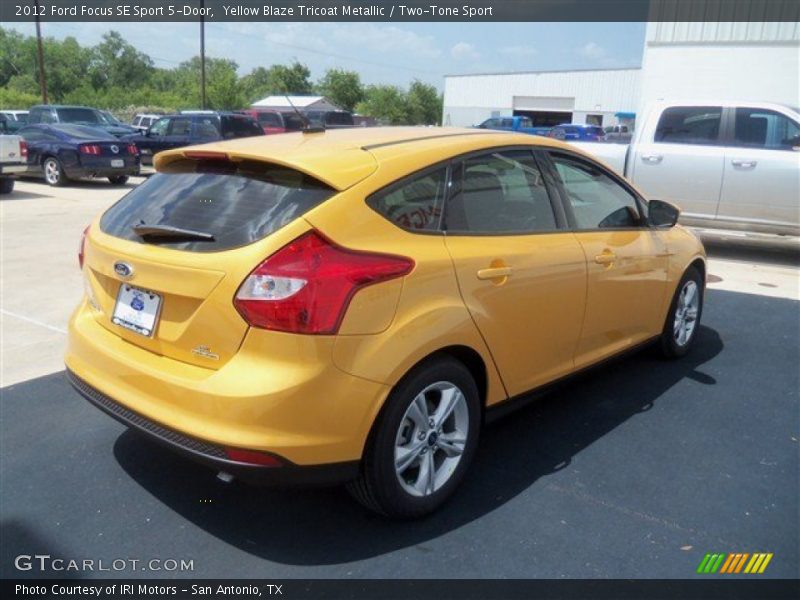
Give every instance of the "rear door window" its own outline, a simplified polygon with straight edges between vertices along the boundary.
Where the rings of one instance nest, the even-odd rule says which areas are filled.
[[[660,118],[656,129],[654,141],[658,143],[668,143],[702,145],[709,145],[717,143],[719,135],[722,110],[721,107],[705,106],[698,107],[673,107],[665,109]]]
[[[174,249],[196,252],[220,251],[253,243],[278,230],[333,195],[335,190],[299,171],[261,162],[193,161],[183,160],[167,165],[164,171],[154,174],[111,207],[101,218],[100,227],[105,233],[119,238],[142,243],[151,243]],[[159,227],[171,227],[212,235],[214,240],[182,239],[178,237],[155,236],[141,237],[132,228],[137,225]]]
[[[191,129],[191,119],[188,117],[177,117],[170,120],[169,130],[167,135],[172,136],[189,136]]]
[[[734,142],[736,146],[778,150],[791,150],[795,147],[800,146],[800,126],[783,114],[771,110],[748,108],[737,108],[735,112],[735,125]]]
[[[454,191],[448,202],[443,227],[450,233],[477,234],[513,234],[552,231],[557,229],[555,217],[543,177],[531,152],[523,150],[508,150],[468,159],[461,163],[458,176],[454,176]]]
[[[433,171],[420,175],[413,176],[376,193],[369,197],[367,201],[368,205],[396,225],[404,229],[422,231],[438,231],[445,191],[446,177],[446,167],[442,167]]]
[[[277,128],[283,127],[282,126],[281,120],[279,115],[275,113],[259,112],[257,115],[257,119],[259,123],[263,126]]]

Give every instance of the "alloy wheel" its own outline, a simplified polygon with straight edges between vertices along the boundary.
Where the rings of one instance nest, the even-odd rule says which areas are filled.
[[[51,185],[55,185],[59,183],[61,175],[58,163],[52,159],[47,159],[44,164],[44,173],[47,183]]]
[[[681,347],[686,345],[691,339],[694,333],[698,320],[700,296],[697,282],[688,279],[685,283],[679,295],[674,318],[673,329],[673,333],[675,341]]]
[[[469,413],[466,398],[461,390],[453,383],[443,381],[432,384],[423,389],[409,405],[400,424],[396,437],[394,454],[396,475],[403,489],[413,496],[428,496],[440,489],[453,475],[465,449],[469,430]]]

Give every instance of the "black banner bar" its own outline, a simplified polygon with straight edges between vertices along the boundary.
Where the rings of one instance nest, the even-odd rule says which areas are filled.
[[[342,21],[358,22],[375,21],[418,22],[533,22],[696,21],[756,21],[789,22],[800,21],[800,3],[795,0],[400,0],[388,2],[381,0],[203,0],[39,0],[38,4],[33,0],[1,0],[0,5],[0,22],[33,22],[37,16],[44,22],[197,22],[202,15],[208,22],[319,22]]]
[[[694,600],[743,600],[747,599],[770,600],[797,599],[800,595],[800,582],[796,580],[759,579],[718,576],[714,578],[686,580],[361,580],[76,580],[4,580],[0,588],[3,598],[45,598],[76,599],[89,598],[130,600],[208,598],[260,598],[345,600],[449,600],[531,600],[535,598],[574,600]]]

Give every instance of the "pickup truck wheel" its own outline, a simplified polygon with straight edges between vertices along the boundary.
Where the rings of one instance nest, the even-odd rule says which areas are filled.
[[[118,176],[112,176],[108,177],[109,182],[114,185],[123,185],[128,182],[129,177],[124,175],[120,175]]]
[[[0,178],[0,194],[9,194],[13,191],[14,185],[14,178]]]
[[[355,499],[371,510],[392,518],[417,518],[433,512],[451,496],[465,475],[477,447],[481,417],[479,393],[473,377],[463,364],[450,357],[441,357],[422,364],[410,372],[392,391],[367,445],[359,479],[349,484],[348,489]]]
[[[50,186],[63,186],[66,182],[67,179],[63,172],[60,162],[54,157],[47,157],[43,162],[42,167],[45,180]]]
[[[704,283],[700,272],[694,267],[689,267],[678,285],[670,307],[660,339],[662,354],[668,358],[675,358],[683,356],[688,353],[696,338],[702,313],[704,296]]]

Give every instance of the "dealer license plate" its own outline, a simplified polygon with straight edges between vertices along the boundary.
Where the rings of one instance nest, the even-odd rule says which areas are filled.
[[[148,337],[152,336],[156,326],[162,299],[159,295],[147,290],[140,289],[126,284],[121,284],[112,318],[113,323]]]
[[[124,167],[124,160],[122,159],[112,159],[111,162],[111,167],[116,168],[120,168]]]

